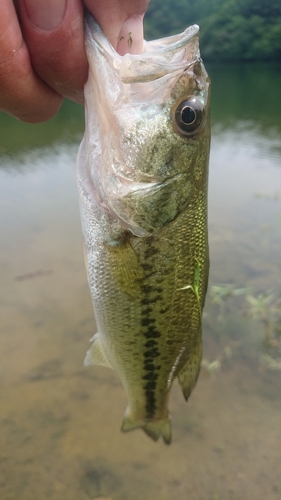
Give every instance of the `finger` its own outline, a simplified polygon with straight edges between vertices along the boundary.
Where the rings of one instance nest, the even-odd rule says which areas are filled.
[[[120,30],[118,37],[117,47],[116,49],[119,54],[123,55],[127,53],[138,54],[143,52],[143,15],[129,17],[123,24]]]
[[[95,18],[100,25],[108,39],[115,49],[123,56],[126,52],[133,53],[141,53],[143,50],[143,17],[150,0],[84,0],[85,5]]]
[[[12,0],[1,0],[0,7],[0,109],[24,121],[31,122],[38,122],[48,119],[56,113],[60,106],[62,100],[60,96],[50,88],[35,74],[31,64],[28,51],[23,39],[15,10],[14,5]]]
[[[77,102],[83,102],[83,89],[88,73],[88,67],[84,45],[83,16],[83,6],[81,0],[18,0],[17,2],[21,24],[25,40],[28,47],[33,67],[36,72],[41,78],[45,82],[58,93]]]

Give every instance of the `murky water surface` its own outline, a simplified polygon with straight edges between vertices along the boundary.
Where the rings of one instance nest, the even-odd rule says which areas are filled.
[[[210,285],[204,316],[204,361],[199,381],[188,403],[184,402],[178,386],[174,384],[170,407],[173,420],[173,442],[170,447],[150,441],[141,430],[123,435],[119,430],[126,405],[125,394],[117,376],[109,370],[97,367],[84,369],[83,362],[90,338],[96,330],[85,272],[75,179],[75,159],[83,128],[82,110],[68,102],[57,117],[48,124],[30,127],[0,115],[0,268],[1,272],[0,303],[0,498],[4,500],[78,500],[276,500],[281,498],[281,279],[281,101],[280,70],[269,66],[209,68],[213,81],[213,137],[210,167],[209,216],[211,263]]]

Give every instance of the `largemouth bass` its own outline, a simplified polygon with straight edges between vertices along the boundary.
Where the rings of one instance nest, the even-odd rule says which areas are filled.
[[[129,399],[122,426],[123,431],[141,428],[155,441],[161,436],[167,444],[171,442],[171,428],[168,403],[173,380],[177,377],[186,401],[196,383],[200,368],[202,348],[202,314],[207,286],[209,263],[207,233],[207,183],[210,136],[209,117],[209,80],[199,53],[198,26],[191,26],[182,34],[144,43],[144,52],[139,55],[118,55],[93,19],[88,15],[85,22],[87,55],[89,63],[89,77],[85,87],[86,119],[85,133],[78,155],[78,178],[82,222],[86,251],[88,278],[98,328],[84,362],[112,367],[119,375]]]

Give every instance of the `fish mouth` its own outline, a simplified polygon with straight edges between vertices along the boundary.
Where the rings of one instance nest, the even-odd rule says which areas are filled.
[[[127,53],[122,56],[117,53],[105,36],[100,27],[91,15],[88,12],[85,17],[85,29],[89,36],[86,36],[86,44],[95,44],[99,51],[106,55],[111,59],[113,67],[118,71],[120,79],[124,84],[149,82],[175,72],[180,72],[200,58],[199,43],[199,26],[195,24],[189,27],[182,33],[175,35],[152,41],[144,41],[144,52],[140,54],[131,54]]]

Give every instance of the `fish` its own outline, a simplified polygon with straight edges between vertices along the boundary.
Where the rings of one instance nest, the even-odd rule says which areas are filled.
[[[99,365],[112,368],[119,375],[128,399],[121,430],[125,432],[140,428],[156,442],[160,436],[167,445],[172,441],[171,420],[168,405],[173,382],[177,377],[185,399],[189,398],[198,378],[202,356],[202,314],[207,288],[209,264],[207,218],[208,167],[210,143],[210,81],[201,58],[199,48],[199,28],[196,24],[186,29],[183,33],[144,43],[143,53],[119,55],[111,45],[94,19],[88,14],[85,19],[85,42],[89,68],[88,80],[85,86],[85,133],[78,152],[77,173],[82,229],[84,239],[88,279],[98,331],[91,340],[91,346],[86,355],[85,365]]]

